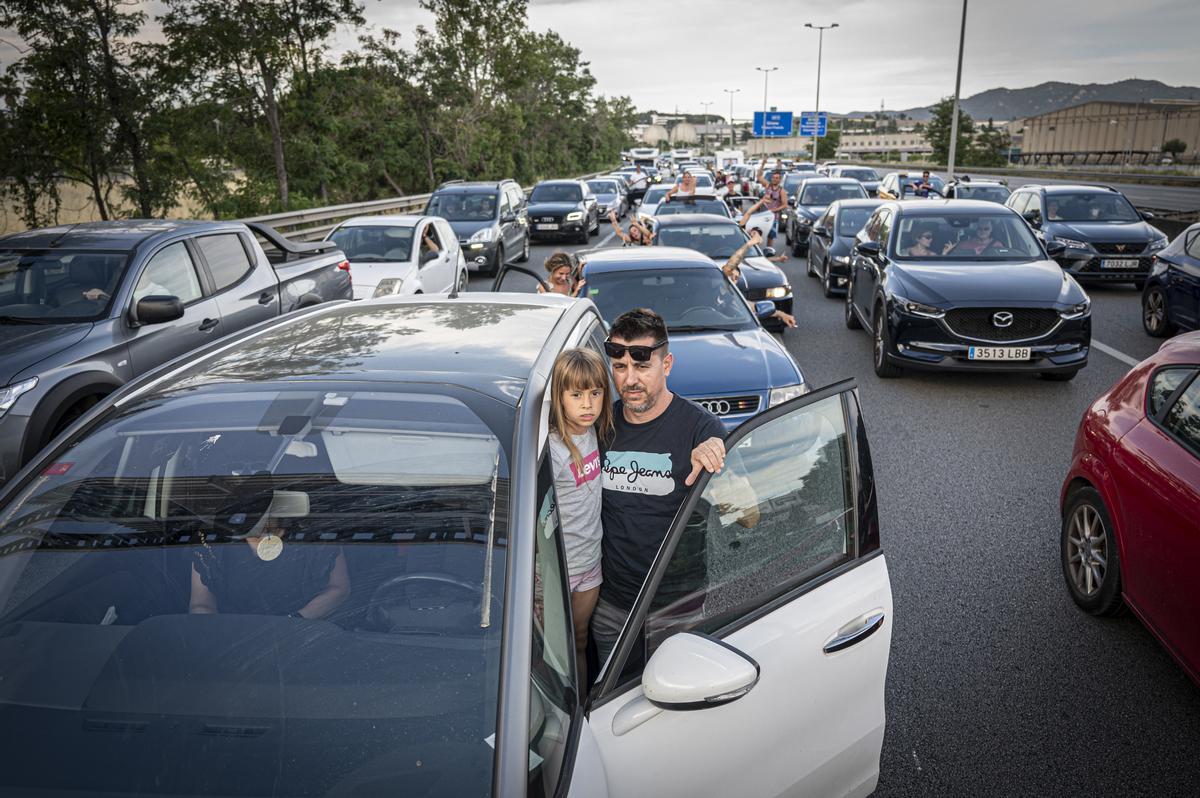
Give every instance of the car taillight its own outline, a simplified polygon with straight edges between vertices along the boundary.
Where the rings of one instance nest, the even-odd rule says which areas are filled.
[[[350,263],[348,260],[344,260],[337,264],[337,268],[346,272],[350,272]]]

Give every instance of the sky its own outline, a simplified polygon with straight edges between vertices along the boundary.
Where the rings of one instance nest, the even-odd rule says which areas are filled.
[[[530,0],[529,19],[533,30],[553,30],[582,51],[581,59],[589,62],[600,94],[630,96],[639,110],[702,112],[729,115],[729,96],[722,89],[741,89],[734,97],[734,117],[740,119],[763,107],[763,76],[754,66],[778,66],[768,79],[768,104],[782,110],[812,110],[815,104],[818,34],[803,24],[840,26],[824,34],[820,108],[838,113],[877,110],[882,100],[892,110],[927,105],[953,93],[962,0],[842,0],[836,3],[801,0],[602,0]],[[1200,0],[971,0],[968,10],[961,96],[999,87],[1020,88],[1048,81],[1108,83],[1129,78],[1156,79],[1171,85],[1200,85]],[[363,0],[368,23],[402,32],[402,43],[411,43],[413,27],[433,19],[412,0]],[[353,37],[342,35],[338,46],[353,46]]]

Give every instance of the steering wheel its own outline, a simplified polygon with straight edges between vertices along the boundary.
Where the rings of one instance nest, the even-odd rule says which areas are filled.
[[[683,318],[696,311],[705,311],[712,312],[713,308],[709,306],[694,306],[685,310],[679,314],[679,318],[682,320]]]
[[[394,620],[388,606],[397,604],[409,585],[420,582],[432,583],[452,587],[463,593],[469,593],[474,606],[481,606],[484,590],[482,585],[460,579],[451,575],[433,572],[415,572],[394,577],[380,584],[374,591],[370,601],[367,619],[369,625],[374,629],[390,632],[395,630]],[[498,608],[502,605],[496,599],[494,606]]]

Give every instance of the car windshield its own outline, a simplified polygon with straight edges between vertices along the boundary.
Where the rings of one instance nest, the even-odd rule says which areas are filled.
[[[872,169],[851,169],[843,168],[838,171],[838,176],[862,181],[878,181],[880,176]]]
[[[687,213],[703,213],[714,214],[729,217],[729,210],[722,199],[714,198],[674,197],[668,202],[660,202],[655,209],[655,216],[662,216]]]
[[[0,674],[0,724],[9,756],[0,774],[4,793],[231,796],[426,793],[432,783],[445,795],[488,795],[491,783],[503,612],[511,414],[473,393],[426,387],[407,392],[333,383],[314,389],[226,384],[182,391],[115,411],[0,509]],[[96,767],[47,769],[37,750],[72,750],[83,738],[103,753]]]
[[[1008,189],[1002,186],[976,186],[960,184],[955,189],[955,197],[961,199],[970,199],[994,202],[1003,204],[1007,200],[1011,193]]]
[[[1081,222],[1118,222],[1123,223],[1140,221],[1140,215],[1123,195],[1113,192],[1084,192],[1064,193],[1055,192],[1046,196],[1046,219],[1052,221]]]
[[[588,182],[588,186],[594,194],[601,195],[613,195],[619,192],[616,182],[611,180],[593,180]]]
[[[717,267],[709,267],[644,271],[625,271],[585,272],[588,295],[597,306],[603,318],[610,322],[629,309],[639,307],[652,307],[664,320],[670,331],[706,330],[741,330],[753,328],[756,324],[744,299]]]
[[[654,240],[656,245],[682,247],[696,250],[714,259],[726,260],[747,241],[746,235],[737,224],[730,223],[705,223],[685,225],[673,225],[660,227]],[[757,247],[751,247],[747,253],[747,257],[761,257],[761,253]]]
[[[873,212],[875,208],[843,208],[838,212],[837,235],[841,237],[851,237],[856,235],[862,228]]]
[[[429,215],[439,216],[451,222],[460,221],[472,222],[489,221],[495,218],[497,206],[497,200],[494,192],[467,192],[456,191],[435,194],[430,201],[425,213]]]
[[[1013,213],[983,214],[942,214],[902,215],[893,231],[896,256],[901,259],[914,260],[937,260],[941,259],[1003,261],[1040,259],[1044,258],[1041,248],[1025,223]]]
[[[579,187],[573,184],[544,184],[535,187],[530,196],[530,203],[579,203],[582,199],[582,193]]]
[[[842,184],[806,184],[800,199],[800,204],[808,206],[826,206],[835,201],[841,200],[866,198],[866,192],[859,183],[846,183]]]
[[[65,249],[35,250],[0,249],[0,319],[8,323],[49,324],[96,320],[105,317],[128,261],[128,253],[87,250],[82,251]]]
[[[337,244],[350,262],[407,262],[411,256],[415,226],[383,225],[352,225],[341,227],[330,234],[329,239]]]

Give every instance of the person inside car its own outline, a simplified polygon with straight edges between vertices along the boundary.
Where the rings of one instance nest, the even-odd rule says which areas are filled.
[[[913,184],[913,189],[916,196],[924,198],[928,198],[929,194],[935,188],[931,182],[931,174],[929,170],[923,170],[921,178],[919,182]]]
[[[652,244],[654,232],[642,225],[631,213],[630,223],[628,233],[621,228],[614,210],[610,212],[608,217],[616,236],[622,240],[624,246],[643,246]]]
[[[989,250],[993,250],[1004,246],[1001,241],[993,237],[993,224],[990,220],[984,219],[977,224],[973,238],[961,240],[949,250],[956,254],[982,255]]]
[[[545,260],[544,267],[548,274],[549,292],[571,297],[578,297],[586,282],[581,276],[576,273],[576,264],[571,255],[562,251],[556,251]],[[546,289],[540,283],[537,287],[537,293],[547,293]]]
[[[669,190],[664,197],[663,202],[669,202],[673,196],[678,196],[682,198],[695,196],[696,190],[696,178],[690,171],[685,170],[680,182]]]
[[[939,253],[934,249],[935,231],[930,228],[923,228],[916,231],[915,242],[900,254],[904,257],[936,257],[949,253],[955,244],[947,242]]]
[[[1052,221],[1060,221],[1062,218],[1059,204],[1057,200],[1052,198],[1047,200],[1047,220]]]

